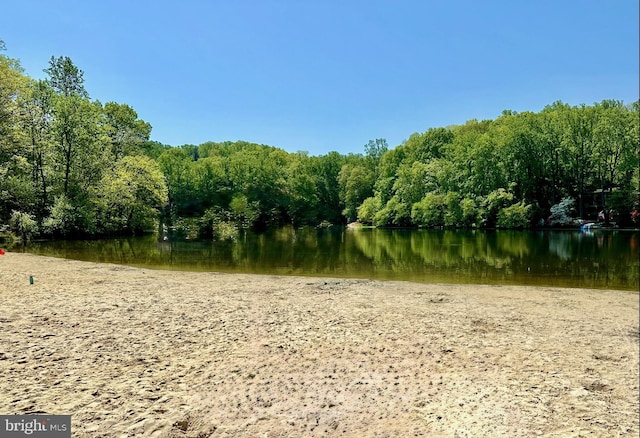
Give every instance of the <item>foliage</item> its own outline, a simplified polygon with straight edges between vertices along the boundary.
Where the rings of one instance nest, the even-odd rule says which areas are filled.
[[[229,205],[232,216],[237,224],[243,229],[247,229],[251,228],[259,216],[259,201],[249,202],[248,198],[244,195],[240,194],[233,197]]]
[[[550,209],[551,214],[549,218],[549,224],[553,226],[560,225],[568,225],[574,221],[572,214],[574,211],[575,200],[569,197],[565,197],[557,204],[553,205]]]
[[[143,156],[128,156],[116,163],[115,167],[103,177],[100,185],[101,189],[96,198],[97,210],[100,217],[100,225],[106,233],[123,232],[137,233],[154,228],[158,210],[162,208],[167,201],[168,197],[167,188],[158,164],[150,158]]]
[[[531,224],[531,213],[532,207],[523,201],[502,209],[498,212],[497,223],[497,227],[502,228],[528,228]]]
[[[413,133],[402,144],[390,149],[385,139],[369,140],[360,154],[309,156],[306,152],[289,153],[275,147],[245,142],[210,142],[172,147],[150,140],[151,125],[138,117],[137,111],[124,103],[91,101],[84,84],[84,72],[68,57],[50,57],[45,80],[36,81],[25,75],[18,61],[0,54],[0,223],[7,223],[15,210],[30,216],[43,232],[62,235],[135,233],[152,228],[159,218],[195,237],[231,236],[242,229],[262,229],[276,225],[343,224],[354,220],[378,226],[465,227],[526,227],[534,220],[550,217],[552,224],[569,224],[572,215],[595,221],[598,210],[610,211],[618,225],[632,225],[631,212],[639,207],[640,176],[638,138],[638,102],[628,105],[612,99],[589,105],[572,106],[556,101],[538,113],[505,111],[496,120],[471,120],[461,125]],[[566,199],[574,200],[575,213],[570,213]]]
[[[377,197],[369,197],[363,201],[361,205],[358,207],[357,214],[358,221],[364,224],[373,224],[376,212],[380,210],[380,199]]]
[[[415,224],[422,227],[440,227],[445,225],[444,214],[445,216],[446,202],[445,197],[442,195],[434,193],[429,193],[420,201],[413,205],[411,216],[412,219]]]
[[[49,234],[67,236],[89,231],[93,232],[95,229],[95,223],[91,220],[92,218],[89,211],[81,206],[73,204],[65,194],[61,194],[55,198],[50,214],[43,222],[43,230]]]
[[[21,237],[23,241],[29,240],[37,231],[38,227],[37,223],[34,219],[33,215],[26,213],[14,210],[9,221],[10,230],[16,235]]]
[[[459,225],[462,227],[475,227],[478,220],[478,215],[477,204],[473,199],[465,198],[460,201],[460,208],[461,212]]]
[[[514,195],[503,188],[498,188],[487,195],[482,204],[482,208],[480,212],[480,220],[483,225],[487,227],[492,227],[496,226],[498,214],[502,209],[506,208],[512,204],[514,200]]]
[[[233,222],[225,221],[217,222],[213,225],[213,238],[216,240],[236,240],[239,234],[238,230],[236,226]]]

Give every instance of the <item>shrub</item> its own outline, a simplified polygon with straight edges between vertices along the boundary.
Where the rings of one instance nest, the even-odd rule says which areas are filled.
[[[551,215],[549,218],[549,224],[553,226],[560,225],[568,225],[572,223],[574,219],[571,216],[571,214],[574,210],[574,205],[575,201],[569,197],[564,197],[560,203],[553,205],[550,209]]]
[[[444,212],[446,205],[444,196],[439,194],[429,193],[419,202],[413,205],[411,217],[414,223],[419,226],[428,227],[444,226]]]
[[[462,211],[461,216],[461,225],[467,227],[475,227],[478,219],[478,214],[479,214],[476,202],[472,199],[468,198],[465,198],[460,201],[460,207]]]
[[[531,222],[531,213],[532,207],[523,201],[502,209],[498,212],[497,222],[497,226],[501,228],[525,228],[530,226]]]
[[[201,227],[200,218],[188,217],[186,218],[178,218],[174,224],[174,228],[176,232],[182,235],[187,239],[197,239],[201,237]]]
[[[374,220],[374,217],[377,211],[381,210],[381,205],[379,197],[370,197],[365,199],[362,204],[358,207],[357,212],[357,217],[359,222],[366,224],[372,224]]]
[[[386,204],[386,205],[375,214],[373,220],[373,224],[376,226],[387,226],[391,225],[396,226],[406,226],[411,224],[411,206],[405,202],[402,202],[398,196],[393,196]]]
[[[37,231],[38,228],[37,223],[34,219],[33,216],[24,212],[13,210],[11,217],[9,221],[9,226],[13,233],[21,237],[23,241],[29,240]]]
[[[502,188],[500,188],[489,193],[482,204],[483,207],[480,212],[480,221],[482,226],[489,227],[493,227],[497,225],[497,219],[499,211],[513,204],[514,195]]]
[[[256,201],[250,202],[246,196],[242,195],[235,195],[231,201],[229,207],[237,224],[244,229],[248,229],[252,227],[257,220],[260,214],[259,202]]]
[[[214,239],[219,240],[236,240],[239,234],[239,232],[235,224],[231,222],[227,221],[221,221],[213,224],[212,228],[213,234]]]
[[[61,235],[65,236],[77,233],[82,233],[91,234],[96,232],[96,223],[95,210],[90,204],[79,204],[75,205],[64,195],[59,195],[55,200],[50,214],[43,223],[43,228],[47,233]]]
[[[444,212],[444,225],[447,227],[454,227],[462,225],[463,212],[461,203],[459,195],[455,192],[448,192],[444,197],[444,201],[446,204],[446,208]]]

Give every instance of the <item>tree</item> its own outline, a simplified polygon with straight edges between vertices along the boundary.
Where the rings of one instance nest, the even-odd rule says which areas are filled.
[[[9,225],[12,231],[17,235],[24,241],[29,240],[37,230],[37,223],[32,215],[14,210],[9,221]]]
[[[502,188],[493,191],[485,197],[482,203],[481,215],[480,219],[483,225],[490,228],[496,226],[499,212],[503,209],[513,205],[514,197],[513,193]]]
[[[571,157],[569,169],[572,179],[573,192],[577,195],[579,216],[584,218],[585,206],[585,195],[587,192],[587,184],[589,174],[593,168],[594,127],[596,121],[594,108],[583,105],[578,107],[569,109],[565,108],[561,113],[566,125],[565,134],[563,140]]]
[[[25,132],[21,129],[23,113],[20,109],[20,100],[27,91],[28,83],[28,78],[22,74],[22,69],[18,61],[4,56],[0,54],[0,222],[8,220],[12,210],[22,211],[28,213],[32,212],[34,201],[33,188],[31,182],[31,168],[29,163]]]
[[[61,57],[56,58],[52,56],[49,62],[49,68],[43,70],[48,76],[47,83],[59,94],[67,97],[74,96],[78,96],[84,98],[89,98],[88,94],[84,87],[84,80],[83,76],[84,72],[74,65],[72,61],[69,57]]]
[[[30,82],[28,91],[22,101],[21,106],[24,114],[23,127],[28,136],[31,149],[30,158],[32,169],[32,179],[37,200],[37,217],[42,218],[46,216],[49,205],[49,194],[52,176],[53,142],[52,132],[54,92],[44,80]]]
[[[128,156],[117,162],[114,168],[103,177],[100,186],[100,191],[97,195],[98,222],[101,229],[108,233],[116,233],[125,232],[136,233],[155,228],[155,221],[158,217],[158,213],[168,199],[168,191],[162,173],[158,164],[150,158],[143,156]]]
[[[107,102],[104,107],[104,111],[106,130],[110,140],[112,152],[115,162],[126,155],[138,154],[144,143],[149,140],[151,129],[151,125],[143,120],[138,119],[138,115],[134,109],[125,104],[120,104],[113,102]]]
[[[382,208],[380,200],[377,196],[373,196],[375,197],[370,197],[364,200],[357,210],[357,217],[359,222],[366,224],[373,224],[376,215]]]
[[[100,119],[102,108],[98,102],[91,102],[84,98],[77,95],[66,96],[60,94],[54,98],[53,113],[55,118],[52,127],[54,142],[54,163],[62,184],[58,191],[64,193],[72,203],[85,196],[88,188],[99,181],[103,171],[109,160],[109,154],[108,139],[104,134],[100,126]]]
[[[443,194],[428,193],[422,200],[413,205],[411,215],[414,223],[419,226],[429,227],[444,226],[445,222],[444,218],[446,207],[446,200]]]
[[[340,198],[344,206],[343,215],[350,221],[354,220],[357,216],[357,209],[365,199],[373,195],[373,188],[375,181],[375,174],[364,165],[344,164],[341,170],[338,179],[338,183],[340,187]]]
[[[386,139],[379,138],[381,139],[369,140],[368,144],[364,146],[366,156],[376,167],[382,157],[388,150],[388,145]]]
[[[313,175],[312,170],[312,163],[307,154],[299,153],[292,155],[288,166],[286,179],[288,204],[286,207],[288,216],[294,225],[311,224],[317,224],[321,221],[318,218],[319,213],[318,206],[318,190],[316,186],[316,180]]]
[[[69,57],[52,57],[49,63],[50,67],[44,70],[49,76],[46,82],[55,92],[52,102],[52,112],[54,119],[52,125],[54,144],[54,165],[59,177],[62,187],[58,189],[58,193],[63,193],[72,204],[86,200],[88,188],[100,180],[105,166],[109,159],[108,140],[101,123],[102,107],[99,102],[90,102],[84,86],[83,71],[76,67]]]
[[[169,218],[186,215],[193,214],[193,208],[195,204],[195,193],[192,175],[192,162],[188,155],[181,149],[177,148],[171,148],[166,150],[159,156],[157,161],[164,176],[168,189],[168,198]]]
[[[573,198],[565,197],[559,203],[552,206],[550,210],[549,224],[553,226],[554,225],[567,225],[571,223],[574,219],[572,214],[574,211],[574,206],[575,202]]]
[[[325,220],[333,224],[337,224],[343,222],[342,211],[340,196],[340,189],[338,183],[338,177],[343,164],[345,163],[345,157],[337,152],[334,151],[322,156],[316,157],[310,157],[311,165],[310,171],[315,179],[316,192],[318,207],[319,221]]]
[[[528,228],[531,224],[531,205],[527,204],[523,201],[501,209],[498,213],[496,226],[500,228]]]
[[[638,146],[638,114],[624,106],[622,102],[610,100],[594,105],[597,112],[597,120],[593,130],[594,142],[593,160],[596,177],[596,182],[600,193],[600,204],[604,210],[615,209],[625,218],[630,215],[634,199],[633,200],[632,180],[634,172],[638,165],[638,158],[635,150]],[[607,193],[614,198],[607,200]],[[605,218],[608,219],[609,215],[605,213]]]

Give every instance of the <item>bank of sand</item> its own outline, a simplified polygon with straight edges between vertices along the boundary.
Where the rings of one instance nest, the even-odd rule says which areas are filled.
[[[158,271],[9,253],[0,259],[0,414],[72,414],[73,437],[161,436],[170,437],[447,436],[454,437],[639,436],[638,329],[638,294],[628,292],[530,287],[423,284],[378,281]]]

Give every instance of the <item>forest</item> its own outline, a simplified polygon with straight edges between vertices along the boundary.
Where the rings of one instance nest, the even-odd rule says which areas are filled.
[[[330,153],[314,157],[305,152],[291,153],[273,146],[234,141],[172,146],[150,141],[151,127],[127,104],[92,100],[84,85],[83,71],[68,57],[50,57],[44,80],[35,80],[26,75],[18,61],[0,54],[0,231],[27,239],[33,236],[75,237],[142,233],[167,228],[183,231],[191,238],[234,238],[240,230],[260,230],[285,224],[323,226],[354,222],[381,227],[519,228],[575,224],[575,218],[627,226],[639,224],[639,102],[628,104],[615,100],[571,106],[558,100],[536,113],[505,110],[496,120],[471,120],[462,125],[433,128],[411,134],[401,145],[390,148],[384,139],[369,140],[361,154]]]

